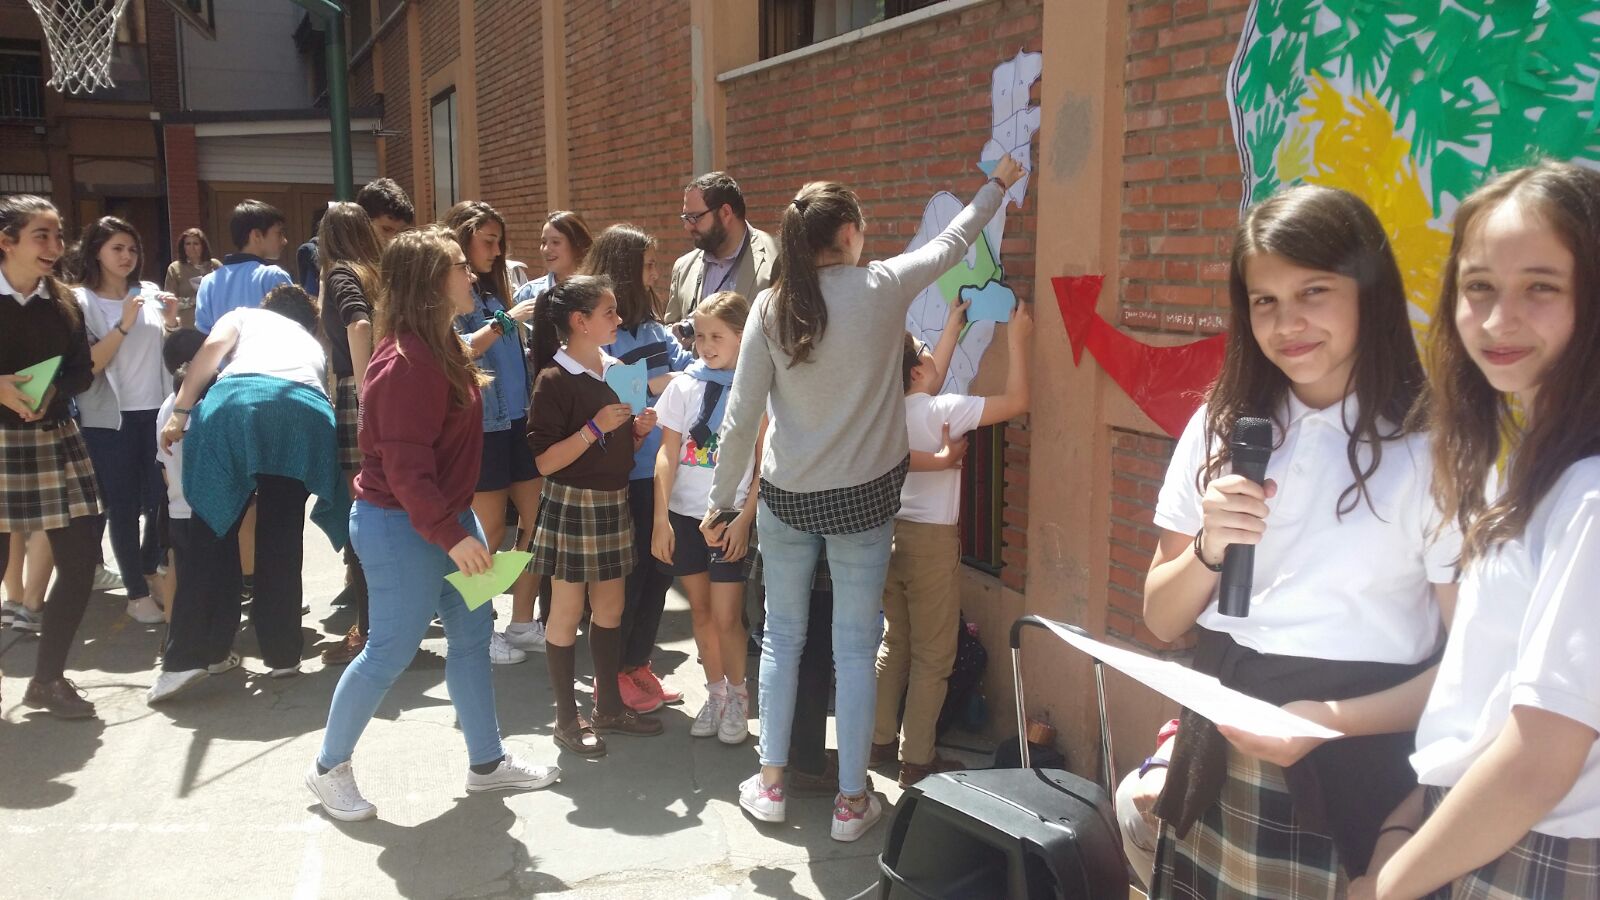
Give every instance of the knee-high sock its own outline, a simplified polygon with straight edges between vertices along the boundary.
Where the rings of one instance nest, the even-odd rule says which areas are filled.
[[[605,715],[617,715],[624,711],[617,680],[621,662],[622,642],[621,628],[603,628],[591,624],[588,633],[594,672],[596,707],[599,713]]]
[[[578,715],[574,689],[575,667],[575,645],[560,646],[552,642],[547,644],[546,655],[550,681],[553,692],[558,726],[564,729],[572,728]]]

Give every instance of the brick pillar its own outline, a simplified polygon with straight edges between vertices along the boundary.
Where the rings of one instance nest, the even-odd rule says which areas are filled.
[[[194,125],[164,125],[166,160],[166,178],[169,223],[172,231],[172,245],[176,254],[179,245],[178,236],[187,229],[200,226],[201,216],[197,145]],[[216,247],[216,236],[211,235],[213,246]]]

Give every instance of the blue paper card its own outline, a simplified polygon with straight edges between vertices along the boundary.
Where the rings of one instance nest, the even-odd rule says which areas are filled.
[[[1017,300],[1011,289],[1001,282],[991,281],[979,288],[967,288],[962,291],[962,296],[971,302],[966,314],[969,322],[987,321],[1002,322],[1009,322]]]
[[[619,401],[630,405],[634,415],[641,415],[646,407],[648,399],[648,369],[646,361],[641,360],[630,364],[613,364],[606,370],[605,381],[618,396]]]

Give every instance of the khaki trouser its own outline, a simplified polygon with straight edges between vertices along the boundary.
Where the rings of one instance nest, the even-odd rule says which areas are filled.
[[[937,720],[946,696],[947,682],[955,659],[960,611],[959,580],[960,549],[957,526],[895,520],[893,549],[884,594],[885,636],[876,661],[877,699],[874,743],[892,743],[897,733],[896,721],[902,695],[905,699],[901,761],[925,765],[933,760]]]

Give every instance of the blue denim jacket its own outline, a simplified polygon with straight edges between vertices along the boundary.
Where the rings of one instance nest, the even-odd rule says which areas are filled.
[[[477,361],[479,367],[494,378],[482,391],[483,426],[485,433],[509,429],[513,420],[525,418],[531,392],[531,374],[528,369],[520,327],[501,336]],[[465,338],[476,332],[492,319],[495,311],[508,309],[496,296],[473,287],[474,307],[472,311],[454,319],[454,329]]]

